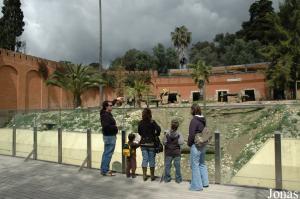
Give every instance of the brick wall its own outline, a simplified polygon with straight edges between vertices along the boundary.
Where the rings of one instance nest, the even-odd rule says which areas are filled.
[[[38,63],[42,61],[46,63],[50,74],[54,72],[59,63],[56,62],[6,50],[0,49],[0,109],[36,109],[71,108],[73,105],[73,98],[71,93],[65,91],[60,88],[51,86],[46,86],[38,71]],[[245,89],[253,89],[258,100],[267,98],[267,90],[265,76],[261,73],[253,72],[253,67],[259,67],[259,69],[266,68],[266,64],[254,64],[247,66],[214,67],[214,73],[209,79],[209,83],[206,88],[207,99],[217,101],[217,92],[220,90],[225,90],[229,93],[243,93]],[[176,92],[180,94],[182,100],[187,100],[192,101],[192,93],[199,90],[190,75],[191,70],[172,70],[171,73],[174,76],[164,77],[159,77],[156,71],[144,72],[126,72],[135,74],[148,73],[152,76],[151,94],[158,97],[163,90],[167,90],[171,92]],[[88,107],[99,106],[99,93],[98,89],[91,89],[82,95],[83,106]],[[110,100],[117,97],[113,89],[109,88],[104,88],[104,99]],[[229,70],[235,70],[240,73],[234,74],[217,74]],[[252,73],[247,72],[248,68]]]

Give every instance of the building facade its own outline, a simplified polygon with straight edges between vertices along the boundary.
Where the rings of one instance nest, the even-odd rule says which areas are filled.
[[[47,67],[50,74],[53,73],[59,64],[57,62],[6,50],[0,48],[0,109],[16,109],[20,110],[70,108],[73,106],[73,99],[72,94],[60,88],[52,86],[46,86],[39,69],[40,64],[44,63]],[[256,64],[239,66],[219,67],[213,67],[213,72],[206,87],[206,99],[212,101],[230,101],[230,96],[250,96],[251,100],[262,100],[267,99],[267,95],[268,91],[264,74],[259,71],[267,69],[267,62],[260,64]],[[191,77],[189,70],[170,70],[169,76],[159,76],[156,71],[144,72],[145,73],[150,73],[152,82],[151,95],[155,96],[160,99],[162,93],[167,91],[171,102],[186,101],[196,101],[201,100],[203,90],[199,90],[197,86]],[[98,89],[92,89],[83,94],[82,99],[83,107],[92,107],[99,106],[99,93]],[[104,88],[104,99],[113,99],[117,97],[113,89],[109,88]],[[132,73],[142,73],[140,72],[129,72]]]

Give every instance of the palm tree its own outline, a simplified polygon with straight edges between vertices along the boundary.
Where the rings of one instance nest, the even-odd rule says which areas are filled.
[[[57,86],[71,92],[73,95],[73,103],[74,107],[78,107],[81,106],[81,95],[87,90],[94,87],[99,87],[99,85],[103,84],[103,82],[99,72],[92,69],[92,68],[85,66],[79,65],[75,65],[71,63],[65,63],[59,68],[57,68],[55,72],[51,75],[50,76],[46,82],[47,85],[50,85]]]
[[[191,37],[192,33],[187,31],[189,30],[184,26],[180,26],[182,27],[176,27],[174,32],[171,32],[171,39],[177,51],[179,58],[179,60],[182,60],[185,56],[184,51],[188,46],[191,42]]]
[[[200,91],[203,87],[203,97],[204,111],[204,115],[206,115],[206,83],[209,83],[209,78],[212,68],[211,66],[204,64],[206,63],[202,60],[199,60],[195,63],[197,64],[192,64],[191,63],[190,68],[192,68],[192,72],[191,75],[194,80],[194,81],[198,86],[198,87]]]
[[[141,103],[142,99],[145,94],[149,93],[150,89],[150,86],[145,82],[141,80],[134,80],[134,82],[132,86],[127,86],[126,90],[127,96],[132,98],[137,99],[138,108],[139,107],[141,107]]]

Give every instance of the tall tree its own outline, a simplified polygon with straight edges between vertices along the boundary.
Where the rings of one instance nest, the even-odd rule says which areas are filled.
[[[168,48],[166,49],[163,44],[159,43],[158,45],[153,48],[153,52],[155,64],[157,68],[156,68],[159,74],[168,72],[168,69],[174,69],[178,67],[177,61],[178,63],[178,57],[175,50],[172,48]]]
[[[226,47],[229,46],[234,43],[235,39],[237,38],[236,34],[225,33],[224,35],[224,33],[220,33],[215,36],[214,41],[216,44],[216,46],[218,54],[224,54],[226,51]]]
[[[286,0],[281,4],[280,5],[280,10],[278,14],[282,26],[287,34],[289,39],[287,41],[286,46],[286,50],[285,55],[282,56],[285,57],[289,56],[291,60],[290,69],[290,73],[291,81],[290,88],[292,89],[294,99],[296,96],[296,85],[298,78],[299,80],[300,68],[300,1],[298,0]],[[284,44],[280,46],[285,47]]]
[[[123,57],[119,57],[112,61],[111,67],[112,69],[117,68],[120,66],[124,66],[126,70],[130,71],[139,70],[143,70],[141,71],[147,70],[154,69],[156,68],[155,61],[152,55],[151,56],[148,52],[136,50],[137,49],[130,49],[125,53]]]
[[[173,43],[173,44],[177,50],[179,57],[180,60],[179,60],[181,67],[182,65],[182,64],[181,60],[186,59],[185,53],[185,49],[188,47],[191,42],[192,37],[192,33],[188,31],[188,29],[184,26],[180,26],[182,27],[176,27],[174,32],[171,32],[171,39]]]
[[[90,67],[80,65],[76,65],[68,63],[63,64],[60,68],[56,69],[56,71],[51,75],[50,76],[46,82],[47,85],[52,85],[60,87],[66,90],[71,92],[73,95],[73,102],[74,108],[81,106],[81,95],[87,90],[94,87],[99,87],[99,85],[103,83],[102,79],[99,72],[94,70]]]
[[[226,51],[223,56],[223,60],[225,65],[234,65],[252,63],[257,63],[265,61],[265,60],[264,56],[260,53],[260,49],[262,49],[263,48],[260,42],[256,40],[247,42],[241,39],[235,39],[233,44],[226,46]]]
[[[242,37],[246,39],[247,41],[252,40],[256,40],[260,41],[263,45],[274,44],[272,43],[277,43],[281,35],[276,31],[275,30],[275,26],[277,22],[278,18],[272,6],[272,1],[270,0],[256,0],[250,7],[249,11],[250,15],[250,19],[242,24],[242,30],[237,33],[237,35]]]
[[[170,47],[166,49],[166,62],[168,69],[177,69],[178,67],[178,61],[179,59],[177,54],[175,50],[173,50],[175,49]]]
[[[25,24],[23,20],[23,13],[21,9],[21,4],[20,0],[4,0],[4,5],[2,8],[2,12],[3,16],[0,19],[0,48],[3,48],[8,49],[14,51],[22,46],[22,42],[17,38],[23,33]]]
[[[210,65],[216,66],[221,64],[219,61],[218,56],[217,49],[214,43],[206,41],[204,42],[197,42],[195,45],[194,43],[190,51],[190,62],[194,64],[196,64],[199,59],[203,60],[206,63]]]
[[[159,73],[165,73],[167,70],[167,59],[164,45],[160,43],[158,44],[153,49],[153,53],[154,57],[157,67],[158,74]]]
[[[199,90],[203,89],[203,96],[204,110],[204,114],[206,114],[206,85],[209,81],[209,77],[211,73],[212,68],[210,65],[206,65],[206,64],[203,60],[199,59],[196,63],[197,64],[192,64],[191,63],[190,68],[192,68],[192,72],[191,75],[194,80],[194,81],[198,86]]]

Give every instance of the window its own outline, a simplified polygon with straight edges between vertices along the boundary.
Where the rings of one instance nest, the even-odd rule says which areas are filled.
[[[177,93],[169,93],[168,97],[168,101],[169,103],[173,103],[177,102]]]
[[[198,101],[203,100],[203,95],[202,97],[199,91],[194,91],[196,92],[192,92],[192,97],[193,101]]]
[[[218,91],[218,102],[228,102],[227,91]]]
[[[255,94],[254,90],[245,90],[245,94],[247,102],[248,101],[255,101]]]

